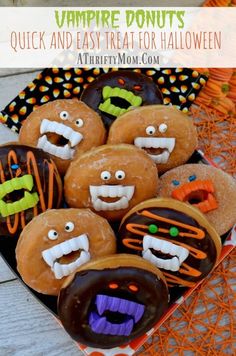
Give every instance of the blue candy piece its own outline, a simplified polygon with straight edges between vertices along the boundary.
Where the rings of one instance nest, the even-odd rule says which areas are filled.
[[[175,180],[172,181],[173,185],[177,186],[181,183],[179,181]]]
[[[12,164],[11,167],[14,171],[15,170],[19,168],[19,165],[17,164]]]
[[[190,175],[188,179],[190,182],[196,180],[196,175],[192,175],[191,176]]]

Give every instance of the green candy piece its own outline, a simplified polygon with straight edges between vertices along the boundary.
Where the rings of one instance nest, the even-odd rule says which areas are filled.
[[[170,236],[175,237],[177,237],[179,235],[179,231],[177,227],[171,227],[169,231],[170,235]]]
[[[158,232],[158,227],[154,224],[150,224],[152,225],[149,225],[148,229],[150,233],[154,234],[154,233]]]

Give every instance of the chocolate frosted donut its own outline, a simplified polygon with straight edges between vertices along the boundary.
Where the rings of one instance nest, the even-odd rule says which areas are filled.
[[[83,102],[76,99],[59,99],[47,103],[39,107],[28,116],[23,125],[20,131],[19,139],[21,143],[31,145],[40,148],[51,155],[57,166],[61,174],[65,174],[71,160],[82,153],[87,151],[93,147],[99,146],[105,142],[106,131],[100,116]]]
[[[160,104],[163,102],[161,93],[153,81],[148,77],[142,74],[129,70],[118,70],[101,75],[90,84],[88,86],[83,92],[80,99],[85,102],[89,106],[100,114],[106,126],[108,126],[119,116],[123,114],[133,107],[137,107],[145,105]]]
[[[61,289],[58,299],[58,313],[61,321],[66,330],[71,336],[75,340],[89,346],[100,348],[110,348],[125,344],[148,331],[160,318],[167,308],[168,304],[168,293],[166,283],[162,273],[148,262],[137,256],[125,255],[116,255],[92,261],[83,266],[72,276],[68,277]]]
[[[219,169],[208,165],[190,164],[186,164],[173,169],[166,173],[161,178],[161,185],[159,194],[164,197],[170,197],[193,205],[205,214],[206,217],[220,235],[222,235],[228,231],[236,222],[236,182],[233,177]]]
[[[11,144],[0,147],[0,235],[17,235],[31,219],[42,212],[52,208],[59,208],[61,203],[62,195],[62,182],[56,167],[48,154],[39,149],[16,144]]]
[[[203,279],[213,268],[219,257],[221,249],[221,242],[220,237],[201,212],[192,206],[176,200],[168,198],[157,198],[143,202],[132,209],[123,219],[121,223],[118,235],[118,250],[121,252],[137,254],[149,261],[162,270],[169,286],[178,286],[193,287],[195,283]]]

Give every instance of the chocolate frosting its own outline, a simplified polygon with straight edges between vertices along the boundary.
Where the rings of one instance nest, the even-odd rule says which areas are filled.
[[[109,127],[116,118],[116,117],[106,113],[99,110],[99,105],[103,102],[102,91],[105,86],[109,86],[113,88],[118,87],[132,92],[133,94],[142,98],[142,103],[141,105],[162,104],[163,100],[162,95],[156,84],[148,77],[142,74],[129,70],[120,70],[118,71],[110,72],[100,76],[91,83],[83,92],[81,96],[81,100],[85,102],[89,106],[100,114],[103,120],[105,125]],[[125,107],[125,101],[120,98],[114,100],[114,105],[121,107]],[[118,81],[121,80],[122,84]]]
[[[61,290],[58,300],[58,313],[61,321],[67,332],[77,341],[90,346],[101,348],[110,348],[127,343],[149,330],[160,318],[167,308],[168,304],[168,294],[166,284],[154,274],[148,271],[134,267],[120,267],[118,268],[109,268],[102,270],[85,270],[77,273],[70,284]],[[121,298],[145,305],[145,310],[143,316],[135,325],[129,336],[117,336],[94,333],[89,324],[89,313],[95,309],[94,301],[96,296],[102,294]],[[128,284],[134,284],[138,286],[138,293],[131,292],[128,288]],[[119,287],[114,290],[108,288],[109,283],[116,283]]]
[[[135,228],[144,233],[142,234],[162,238],[173,243],[178,242],[188,246],[190,246],[206,254],[206,257],[202,259],[196,258],[193,254],[189,254],[183,264],[191,267],[200,272],[200,275],[187,274],[181,273],[181,265],[179,271],[174,272],[169,270],[161,269],[167,279],[168,285],[173,286],[177,285],[190,286],[184,281],[196,283],[204,278],[211,270],[213,268],[217,258],[217,252],[215,243],[205,228],[199,225],[196,220],[182,212],[176,210],[164,208],[157,208],[152,207],[140,211],[129,216],[120,227],[118,235],[118,251],[124,253],[130,253],[142,256],[143,243],[142,245],[143,236],[137,234],[132,232],[127,229],[127,224],[136,224],[140,225]],[[141,215],[139,214],[144,210],[145,210],[159,216],[189,225],[189,230],[178,228],[179,230],[194,233],[190,228],[193,227],[200,229],[204,232],[205,236],[202,240],[187,236],[179,236],[173,237],[169,234],[158,231],[157,233],[152,233],[142,228],[141,225],[149,226],[149,225],[154,224],[161,228],[169,229],[173,226],[168,223],[159,221],[149,217]],[[125,243],[125,239],[130,238],[137,240],[131,244],[138,247],[141,249],[139,250],[129,247]],[[162,256],[162,258],[166,258],[174,257],[168,254]],[[168,279],[167,274],[175,277],[174,280]]]
[[[0,216],[0,236],[17,235],[22,229],[34,216],[39,214],[49,208],[59,208],[61,203],[62,195],[62,182],[56,167],[49,155],[39,149],[29,147],[24,145],[10,144],[12,145],[0,146],[0,184],[10,180],[16,177],[22,177],[30,173],[33,177],[33,188],[30,193],[38,192],[39,199],[37,206],[37,213],[34,208],[26,209],[23,213],[19,213],[6,217]],[[21,190],[15,190],[9,195],[7,195],[3,198],[4,202],[10,202],[12,203],[21,199],[24,192]],[[27,157],[27,156],[30,151],[31,155]],[[42,202],[43,200],[45,204],[43,206]],[[42,192],[39,191],[41,186]],[[10,225],[6,223],[10,221]]]

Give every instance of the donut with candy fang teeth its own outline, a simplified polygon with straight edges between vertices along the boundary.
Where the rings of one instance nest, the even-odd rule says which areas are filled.
[[[31,145],[37,147],[50,154],[53,158],[60,172],[64,174],[71,160],[78,155],[92,148],[103,144],[105,140],[106,132],[101,119],[97,113],[91,109],[84,103],[76,99],[60,99],[47,103],[41,106],[31,113],[25,121],[20,131],[19,139],[21,143]]]
[[[194,207],[185,203],[169,198],[157,198],[143,202],[131,209],[123,219],[120,226],[118,236],[118,249],[120,252],[131,253],[139,255],[161,269],[170,287],[177,286],[193,287],[195,283],[203,279],[214,267],[219,257],[221,250],[221,241],[219,235],[200,211]]]
[[[101,256],[105,256],[116,252],[116,243],[114,234],[110,226],[106,220],[87,209],[51,209],[35,218],[25,228],[22,232],[19,239],[16,250],[17,268],[24,282],[37,291],[44,294],[57,295],[66,277],[75,271],[79,267],[93,258]]]

